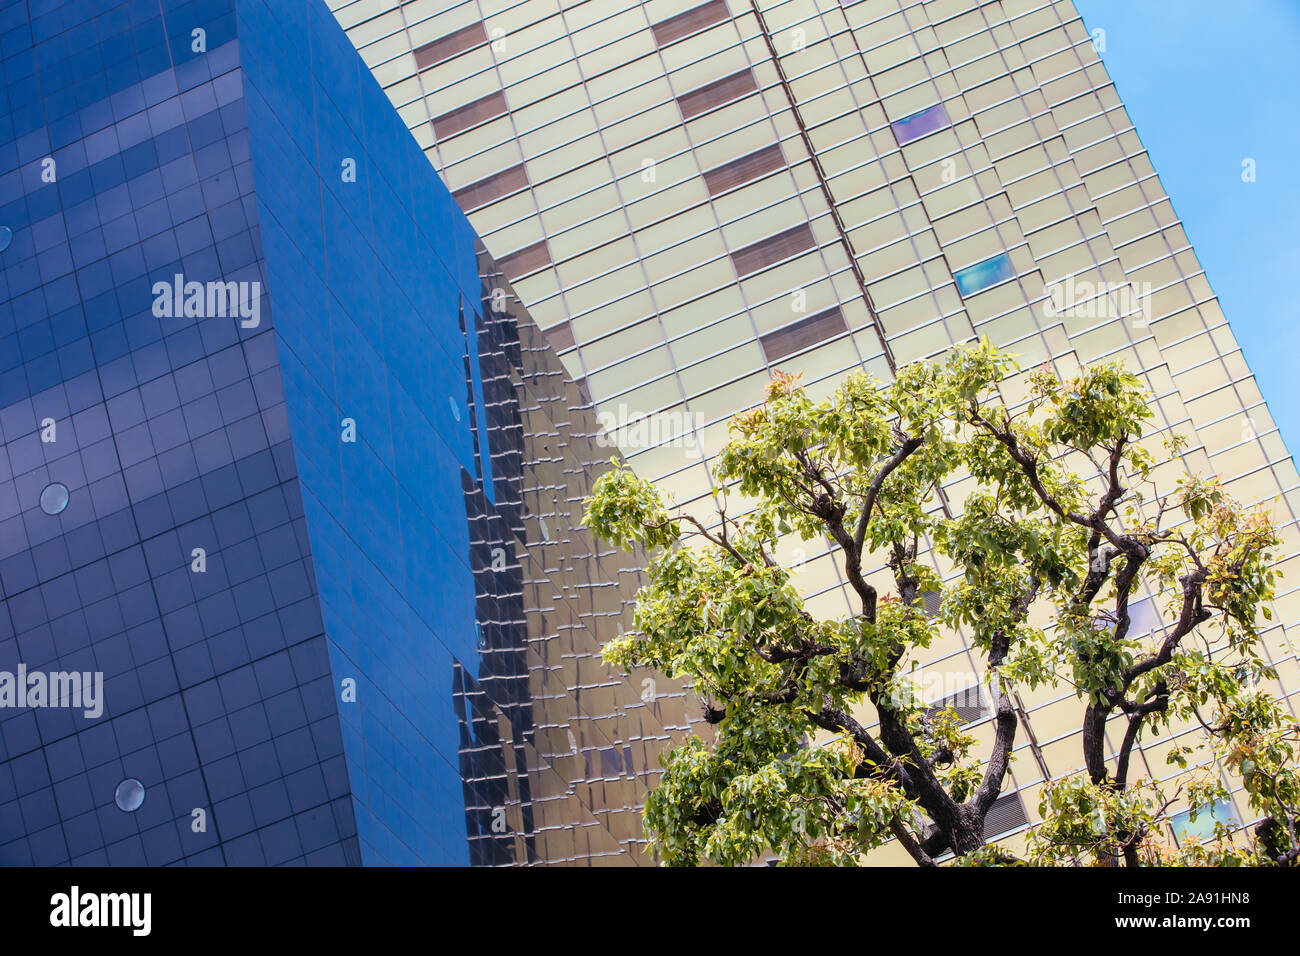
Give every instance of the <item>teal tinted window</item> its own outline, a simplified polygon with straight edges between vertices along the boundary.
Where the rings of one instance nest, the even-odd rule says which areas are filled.
[[[1229,827],[1237,826],[1240,822],[1231,804],[1215,803],[1211,808],[1201,810],[1193,822],[1190,811],[1184,811],[1170,817],[1170,822],[1180,843],[1190,838],[1194,838],[1202,842],[1214,840],[1215,824],[1220,822]]]

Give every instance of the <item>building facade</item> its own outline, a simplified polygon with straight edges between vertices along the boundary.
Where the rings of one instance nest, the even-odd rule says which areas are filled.
[[[639,565],[594,543],[579,526],[583,498],[612,453],[559,361],[334,19],[320,0],[81,0],[6,4],[0,16],[4,109],[0,110],[0,865],[645,863],[638,809],[663,747],[690,724],[684,692],[664,680],[650,692],[600,663],[600,643],[629,623]]]
[[[1018,355],[1023,368],[1049,363],[1067,376],[1082,363],[1123,360],[1155,394],[1156,426],[1187,435],[1186,470],[1221,475],[1240,500],[1270,501],[1285,542],[1284,585],[1264,647],[1281,674],[1280,696],[1300,688],[1300,672],[1286,631],[1297,623],[1297,473],[1239,347],[1080,15],[1071,0],[582,0],[329,0],[335,14],[575,379],[638,472],[703,511],[713,490],[709,467],[733,414],[758,402],[773,370],[800,371],[814,395],[827,394],[846,373],[864,368],[884,380],[900,366],[983,336]],[[1022,696],[1026,722],[1013,772],[1014,788],[1000,803],[989,828],[1013,841],[1033,821],[1042,782],[1080,769],[1079,704],[1073,694],[1043,690]],[[784,556],[797,564],[811,611],[829,617],[849,612],[843,582],[824,545],[791,541]],[[975,734],[990,734],[978,696],[964,693],[981,671],[962,634],[952,632],[925,663],[968,711]],[[1184,729],[1142,744],[1143,769],[1159,779],[1171,775],[1163,757]],[[1138,610],[1151,630],[1161,626],[1154,594]],[[1003,385],[1012,403],[1025,391],[1021,378]]]

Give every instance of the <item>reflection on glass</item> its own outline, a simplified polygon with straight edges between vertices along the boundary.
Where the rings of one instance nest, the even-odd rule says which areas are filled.
[[[132,778],[127,778],[118,785],[115,792],[115,803],[123,812],[134,812],[140,808],[145,796],[145,788],[139,780]]]
[[[40,499],[40,506],[45,513],[52,516],[62,513],[66,508],[69,502],[69,491],[65,485],[57,481],[47,486],[42,492]]]
[[[1148,598],[1143,598],[1130,605],[1129,610],[1130,624],[1127,636],[1135,637],[1147,634],[1161,626],[1159,614],[1152,599]]]
[[[969,296],[1011,278],[1014,274],[1014,268],[1005,252],[993,257],[958,271],[954,275],[958,289],[962,296]]]
[[[1239,825],[1239,820],[1232,805],[1216,801],[1211,807],[1201,810],[1192,821],[1190,809],[1173,815],[1168,819],[1180,844],[1190,838],[1203,842],[1213,840],[1215,831],[1215,824],[1220,822],[1229,828]]]
[[[900,146],[911,142],[950,125],[950,121],[943,104],[939,103],[894,122],[891,125]]]

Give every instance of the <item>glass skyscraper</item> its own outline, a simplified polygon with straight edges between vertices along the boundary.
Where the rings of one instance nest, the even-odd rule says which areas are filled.
[[[895,368],[981,336],[1016,354],[1026,370],[1047,362],[1066,376],[1083,363],[1123,360],[1153,392],[1157,427],[1187,435],[1186,470],[1220,475],[1239,500],[1270,501],[1284,540],[1283,585],[1263,646],[1282,677],[1277,691],[1292,709],[1300,675],[1287,629],[1296,626],[1297,473],[1229,326],[1087,30],[1071,0],[649,0],[329,0],[335,14],[572,374],[637,471],[703,512],[713,488],[708,468],[733,414],[758,402],[773,371],[800,371],[814,396],[826,395],[847,372],[864,368],[885,380]],[[1039,786],[1081,767],[1077,700],[1068,688],[1022,693],[1023,727],[1012,781],[988,825],[1011,840],[1033,822]],[[934,644],[927,668],[941,672],[977,735],[991,735],[976,685],[981,669],[962,633]],[[790,542],[782,558],[795,564],[812,612],[830,617],[849,613],[842,580],[824,544]],[[1142,768],[1158,778],[1171,774],[1163,758],[1187,727],[1142,741]],[[1135,609],[1147,630],[1162,627],[1153,594]],[[1019,376],[1004,382],[1004,396],[1014,404],[1026,387]],[[964,489],[957,481],[944,495],[959,506]]]
[[[649,687],[603,667],[599,644],[629,622],[638,564],[593,542],[580,527],[581,501],[613,452],[542,335],[334,19],[320,0],[41,0],[4,4],[0,24],[4,101],[0,106],[0,864],[355,864],[646,863],[637,809],[665,747],[695,718],[680,687],[662,679]]]

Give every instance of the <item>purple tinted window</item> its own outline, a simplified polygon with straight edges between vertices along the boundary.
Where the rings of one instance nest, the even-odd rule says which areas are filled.
[[[1134,637],[1146,635],[1161,626],[1160,615],[1153,600],[1149,598],[1143,598],[1129,605],[1130,626],[1127,634]]]
[[[890,124],[900,145],[906,144],[950,125],[944,106],[940,103],[903,118]]]

